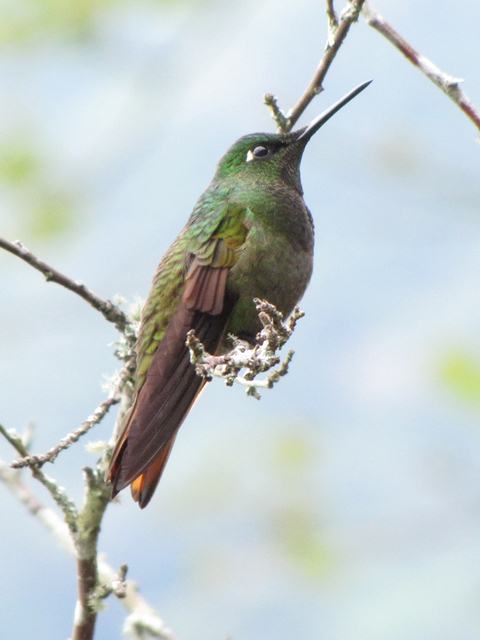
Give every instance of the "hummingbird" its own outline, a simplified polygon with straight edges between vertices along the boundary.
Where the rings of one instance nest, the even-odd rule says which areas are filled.
[[[331,117],[371,83],[365,82],[354,89],[304,127],[289,133],[256,133],[243,136],[232,145],[220,160],[211,183],[198,200],[188,221],[159,264],[143,309],[136,346],[135,394],[133,403],[116,443],[107,474],[112,487],[112,497],[130,484],[133,499],[143,508],[148,504],[154,493],[168,459],[180,426],[206,382],[197,375],[186,346],[186,335],[192,329],[210,354],[227,351],[226,337],[229,333],[253,345],[260,326],[253,298],[268,299],[286,318],[304,294],[312,273],[314,242],[313,218],[304,201],[300,173],[302,155],[309,140]]]

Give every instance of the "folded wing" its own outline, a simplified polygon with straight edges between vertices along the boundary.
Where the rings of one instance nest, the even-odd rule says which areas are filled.
[[[159,340],[159,335],[151,332],[151,339],[145,340],[145,331],[140,331],[137,375],[142,377],[134,404],[114,450],[108,476],[113,486],[113,496],[130,484],[134,500],[143,508],[147,505],[153,494],[166,464],[179,428],[205,383],[195,372],[185,343],[187,331],[193,329],[208,351],[214,353],[221,342],[234,302],[228,293],[227,282],[230,269],[234,265],[247,233],[240,218],[241,211],[227,211],[213,234],[198,243],[193,252],[185,252],[185,279],[174,309]],[[147,301],[146,317],[150,322],[152,313]]]

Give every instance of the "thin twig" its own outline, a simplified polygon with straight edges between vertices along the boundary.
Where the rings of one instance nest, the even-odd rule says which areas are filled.
[[[44,485],[64,515],[65,520],[72,534],[75,535],[77,531],[77,523],[78,513],[74,502],[69,498],[64,489],[57,484],[53,479],[49,477],[42,471],[35,467],[31,467],[32,474],[40,483]],[[21,456],[27,456],[28,452],[20,435],[12,430],[8,430],[0,424],[0,432]]]
[[[48,281],[54,282],[75,293],[85,300],[93,307],[99,311],[109,322],[113,323],[120,332],[125,333],[129,327],[129,320],[122,310],[109,300],[105,300],[96,295],[83,284],[79,282],[74,281],[49,265],[31,252],[20,242],[13,242],[0,238],[0,247],[22,259],[31,266],[42,273]]]
[[[365,0],[349,0],[339,17],[336,24],[332,16],[336,15],[333,9],[333,2],[327,3],[327,14],[329,21],[329,32],[324,53],[319,63],[311,81],[304,92],[293,107],[289,112],[287,118],[287,131],[293,127],[310,103],[323,89],[322,83],[333,61],[344,41],[352,24],[356,22]]]
[[[334,0],[326,0],[326,10],[328,26],[329,35],[333,36],[338,26],[338,18],[335,9],[334,4]]]
[[[119,403],[121,399],[121,394],[125,385],[131,376],[131,364],[127,363],[120,373],[114,387],[109,395],[77,429],[73,431],[63,438],[53,447],[45,453],[29,455],[18,459],[11,463],[11,468],[18,469],[26,467],[34,467],[39,468],[48,462],[53,463],[59,454],[68,448],[91,430],[97,424],[101,422],[112,406]]]
[[[391,43],[414,65],[421,71],[456,104],[462,110],[480,132],[480,114],[465,94],[460,87],[461,79],[452,76],[442,71],[432,62],[413,48],[381,15],[368,4],[365,4],[363,11],[367,24],[383,35]]]
[[[76,429],[63,438],[53,447],[43,454],[33,454],[16,460],[11,463],[12,468],[17,469],[34,466],[38,468],[42,467],[47,462],[53,463],[57,457],[62,451],[67,449],[84,435],[90,431],[92,427],[99,423],[105,416],[111,407],[120,401],[119,396],[108,398],[102,402],[86,420]]]
[[[288,131],[288,119],[278,105],[278,101],[277,97],[270,93],[266,93],[264,96],[264,103],[270,110],[272,117],[276,124],[279,132],[284,133]]]

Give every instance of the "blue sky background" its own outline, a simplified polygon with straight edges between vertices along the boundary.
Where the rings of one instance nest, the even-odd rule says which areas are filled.
[[[480,633],[480,305],[478,291],[480,244],[478,145],[474,128],[454,106],[363,21],[353,29],[325,81],[325,89],[301,120],[306,122],[356,84],[373,77],[370,88],[330,122],[311,143],[303,159],[303,187],[316,224],[316,269],[301,306],[306,313],[293,340],[296,353],[290,374],[259,402],[212,383],[183,427],[161,484],[150,507],[141,513],[126,495],[107,512],[99,546],[114,566],[127,561],[134,578],[180,640],[206,639],[473,640]],[[13,0],[0,4],[0,234],[23,241],[43,258],[107,298],[120,293],[129,303],[146,295],[156,263],[184,223],[222,153],[240,134],[274,128],[261,96],[271,90],[287,109],[303,91],[320,57],[325,37],[323,3],[312,0],[221,2],[76,2]],[[20,430],[32,420],[36,426],[34,451],[44,451],[83,420],[103,398],[102,379],[117,368],[111,349],[116,333],[96,312],[10,255],[0,254],[1,319],[0,324],[0,423]],[[75,599],[74,563],[8,493],[2,489],[0,617],[4,637],[68,638]],[[478,3],[378,1],[378,7],[404,35],[446,71],[465,78],[465,90],[478,105]],[[82,493],[81,468],[95,461],[80,443],[47,469],[80,501]],[[99,618],[98,639],[120,638],[123,611],[111,599]],[[91,440],[109,438],[113,415],[92,432]],[[6,444],[0,443],[1,459],[14,457]],[[32,485],[46,503],[43,488]]]

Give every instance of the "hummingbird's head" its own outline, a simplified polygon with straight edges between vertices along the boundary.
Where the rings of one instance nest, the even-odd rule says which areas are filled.
[[[333,115],[369,85],[371,80],[358,86],[313,120],[309,125],[293,132],[276,134],[270,133],[255,133],[244,136],[235,142],[222,157],[217,168],[215,179],[223,179],[231,177],[245,178],[248,182],[256,183],[275,180],[279,180],[291,186],[301,193],[300,164],[304,149],[311,138]]]

